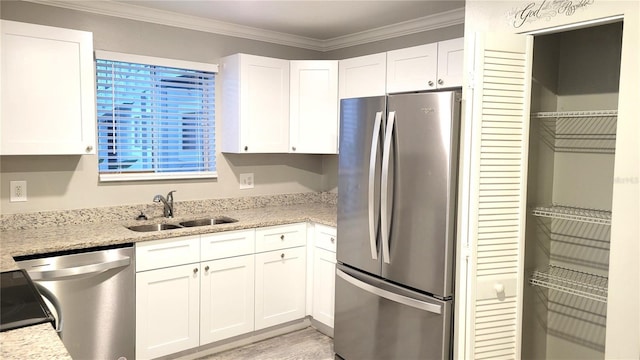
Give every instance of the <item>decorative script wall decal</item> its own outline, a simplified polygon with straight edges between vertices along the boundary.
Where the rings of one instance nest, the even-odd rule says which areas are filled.
[[[540,20],[548,21],[555,16],[560,15],[571,16],[578,10],[583,9],[588,6],[593,4],[596,0],[544,0],[540,1],[531,1],[522,7],[512,10],[508,13],[511,23],[514,28],[519,28],[526,23],[531,23]]]

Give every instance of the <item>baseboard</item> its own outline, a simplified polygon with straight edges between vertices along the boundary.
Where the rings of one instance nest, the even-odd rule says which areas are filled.
[[[228,350],[248,345],[260,341],[306,328],[312,325],[310,319],[307,317],[302,319],[296,320],[264,329],[241,335],[177,353],[164,357],[158,359],[163,360],[176,359],[183,360],[194,360],[206,356],[208,356]]]

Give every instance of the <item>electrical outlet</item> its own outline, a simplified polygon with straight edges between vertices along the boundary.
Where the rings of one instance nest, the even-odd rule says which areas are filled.
[[[254,174],[252,173],[243,173],[245,174],[240,174],[240,189],[249,189],[254,188]]]
[[[10,181],[10,202],[23,202],[27,201],[27,181]]]

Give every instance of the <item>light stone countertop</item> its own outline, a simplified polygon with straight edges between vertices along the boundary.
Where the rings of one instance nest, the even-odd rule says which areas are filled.
[[[205,213],[182,215],[172,219],[156,218],[144,221],[133,220],[116,223],[94,223],[46,227],[22,230],[9,230],[0,232],[0,271],[6,271],[18,268],[12,257],[21,255],[44,254],[59,251],[138,242],[175,237],[303,222],[312,222],[336,227],[337,221],[336,205],[323,203],[309,203],[300,205],[272,206],[240,210],[229,210]],[[70,359],[66,350],[53,329],[48,323],[1,333],[0,344],[2,359]],[[230,217],[239,220],[233,223],[150,232],[136,232],[129,230],[125,226],[161,223],[176,223],[187,220],[218,217],[220,216]]]
[[[50,324],[40,324],[0,333],[0,359],[40,359],[63,360],[72,359],[67,350],[53,328]]]

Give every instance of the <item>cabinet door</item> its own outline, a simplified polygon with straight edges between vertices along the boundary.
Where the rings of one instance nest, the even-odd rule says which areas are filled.
[[[338,61],[290,61],[291,74],[290,81],[290,153],[310,153],[333,154],[337,153],[338,129]]]
[[[436,89],[436,84],[438,53],[438,43],[434,43],[412,47],[387,52],[387,81],[386,88],[388,93],[427,90]]]
[[[478,80],[474,87],[472,116],[474,144],[463,156],[470,157],[471,168],[469,178],[460,181],[469,181],[469,210],[461,226],[462,232],[467,225],[466,245],[463,239],[462,249],[467,245],[469,249],[468,271],[465,267],[466,261],[460,263],[458,274],[469,274],[467,279],[460,279],[458,295],[459,313],[467,317],[466,325],[460,324],[458,328],[466,329],[470,347],[459,358],[519,358],[521,354],[522,307],[524,280],[524,248],[526,203],[529,113],[533,38],[529,36],[502,34],[479,34],[475,41],[474,68],[473,78]],[[470,289],[466,300],[462,294],[465,289]]]
[[[142,359],[154,358],[199,346],[199,264],[188,264],[179,266],[136,273],[136,359]]]
[[[222,69],[224,126],[225,140],[222,145],[225,152],[249,153],[266,153],[289,152],[289,61],[285,60],[244,54],[237,54],[222,59]]]
[[[1,47],[1,81],[2,91],[0,123],[0,155],[75,154],[95,154],[95,129],[96,125],[95,92],[92,33],[88,32],[2,20],[1,25],[2,32]]]
[[[201,311],[200,318],[200,344],[202,345],[253,331],[254,324],[254,255],[241,256],[202,263],[201,293],[200,304]]]
[[[438,47],[437,78],[438,76],[437,84],[438,88],[461,87],[463,82],[463,61],[464,39],[462,38],[455,39],[439,42]]]
[[[336,256],[335,252],[328,251],[321,248],[315,248],[313,264],[314,268],[313,272],[314,276],[313,283],[313,306],[312,315],[314,319],[321,322],[330,327],[334,327],[334,314],[335,282]]]
[[[339,99],[374,96],[384,96],[386,93],[386,53],[380,53],[378,54],[368,55],[339,61]]]
[[[289,321],[300,319],[305,316],[306,276],[306,247],[301,247],[262,253],[255,255],[256,267],[255,290],[255,331]]]

